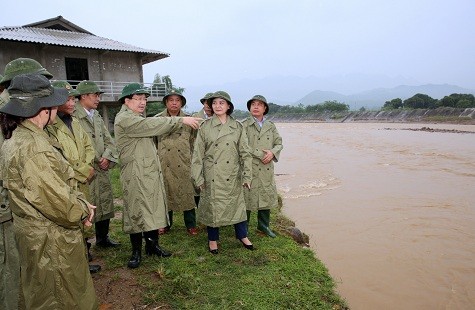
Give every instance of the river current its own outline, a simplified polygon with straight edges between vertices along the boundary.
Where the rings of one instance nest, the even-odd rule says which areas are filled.
[[[277,186],[284,199],[284,214],[296,222],[296,226],[310,236],[310,246],[328,268],[337,285],[338,293],[346,299],[351,309],[475,309],[475,125],[367,123],[276,123],[277,127],[283,138],[284,149],[276,166]],[[473,133],[444,132],[437,129],[468,131]],[[413,130],[429,126],[434,132]]]

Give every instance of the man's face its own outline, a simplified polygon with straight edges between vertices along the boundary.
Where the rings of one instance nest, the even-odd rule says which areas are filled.
[[[180,96],[176,95],[169,95],[171,96],[167,97],[166,104],[167,111],[168,111],[170,115],[178,115],[182,107],[182,100]]]
[[[257,118],[262,118],[266,109],[265,105],[262,101],[258,100],[254,100],[251,102],[250,109],[251,115]]]
[[[126,97],[124,102],[126,106],[134,112],[138,114],[143,114],[145,110],[147,102],[147,98],[145,94],[134,94],[131,99],[127,98]]]
[[[72,115],[74,111],[75,107],[75,104],[76,100],[74,96],[69,96],[68,99],[65,104],[62,105],[58,107],[58,112],[61,112],[65,114]]]
[[[212,109],[208,104],[208,100],[206,100],[203,105],[203,109],[205,113],[208,117],[211,117],[213,113]]]
[[[100,101],[100,93],[89,93],[91,94],[87,94],[81,95],[80,103],[85,109],[89,110],[93,109],[97,109],[98,105]]]

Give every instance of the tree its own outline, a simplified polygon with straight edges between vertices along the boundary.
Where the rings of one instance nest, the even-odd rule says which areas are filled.
[[[403,107],[413,109],[432,109],[436,107],[437,99],[434,99],[427,95],[418,93],[412,97],[407,99],[403,101]]]
[[[390,110],[399,109],[403,107],[403,103],[402,99],[398,98],[396,98],[389,101],[386,101],[384,105],[383,106],[383,110]]]

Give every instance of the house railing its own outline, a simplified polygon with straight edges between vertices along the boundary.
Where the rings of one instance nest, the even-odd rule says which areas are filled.
[[[101,101],[117,101],[121,95],[123,88],[127,85],[134,82],[126,82],[104,81],[92,81],[104,92],[101,97]],[[148,97],[149,101],[161,101],[168,91],[165,83],[139,83],[143,85],[143,88],[147,89],[151,94],[149,98]],[[72,85],[76,85],[82,81],[69,80],[67,81]]]

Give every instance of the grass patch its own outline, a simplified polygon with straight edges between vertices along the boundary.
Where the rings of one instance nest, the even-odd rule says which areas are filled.
[[[255,228],[257,225],[256,212],[253,212],[250,223],[249,237],[256,247],[255,251],[246,250],[234,236],[233,226],[221,228],[219,254],[215,256],[208,252],[206,231],[202,228],[198,236],[188,236],[181,216],[176,213],[174,224],[170,232],[160,237],[160,245],[174,254],[169,258],[149,257],[143,253],[143,260],[140,267],[131,271],[143,289],[143,302],[150,305],[156,304],[167,305],[172,309],[347,309],[346,302],[335,292],[335,284],[324,265],[315,256],[313,251],[296,243],[286,232],[286,226],[294,224],[275,210],[270,217],[276,221],[272,224],[279,236],[274,239],[258,235]],[[111,225],[111,235],[122,243],[121,250],[99,250],[98,254],[104,259],[107,269],[124,268],[132,252],[128,236],[122,232],[121,220],[112,220]]]

